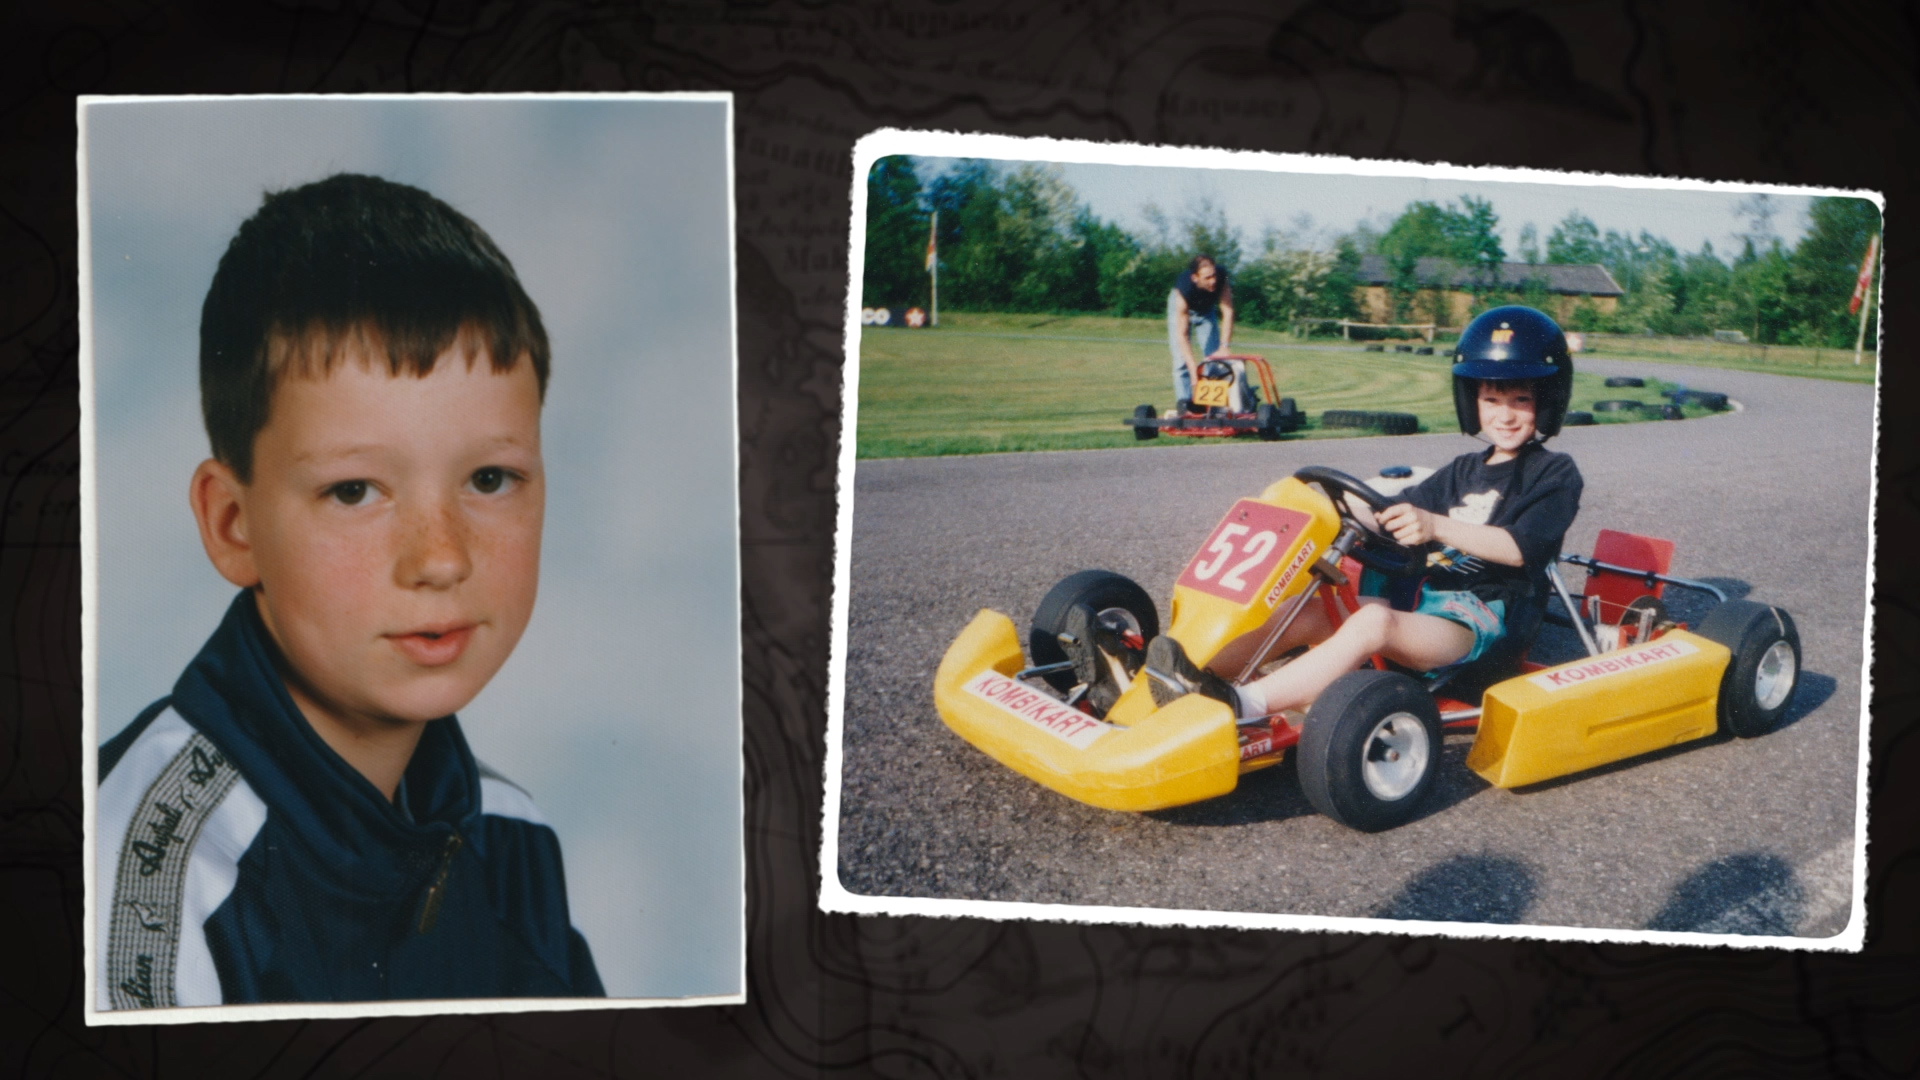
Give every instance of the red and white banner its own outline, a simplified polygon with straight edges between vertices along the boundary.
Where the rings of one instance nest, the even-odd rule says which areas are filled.
[[[1871,286],[1879,236],[1875,234],[1870,240],[1868,248],[1857,277],[1856,286],[1851,298],[1848,310],[1850,315],[1858,313]]]

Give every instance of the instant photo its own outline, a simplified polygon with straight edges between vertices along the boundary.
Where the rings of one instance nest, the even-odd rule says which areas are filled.
[[[87,1020],[104,1024],[720,1003],[745,999],[730,97],[698,96],[83,99],[79,108],[87,887]]]
[[[1865,742],[1881,201],[1869,193],[889,131],[864,138],[856,152],[821,903],[827,911],[1852,950],[1862,946]]]

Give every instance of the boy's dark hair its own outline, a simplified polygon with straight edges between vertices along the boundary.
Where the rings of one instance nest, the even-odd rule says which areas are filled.
[[[484,347],[495,372],[509,372],[523,354],[531,361],[543,400],[550,362],[549,344],[538,310],[521,285],[509,261],[478,225],[424,190],[370,176],[343,174],[265,196],[259,210],[240,227],[219,263],[203,307],[200,335],[200,380],[204,418],[215,457],[250,483],[254,439],[267,422],[272,390],[288,374],[319,376],[331,370],[344,347],[360,346],[370,358],[384,353],[391,374],[429,375],[438,356],[458,344],[470,366]]]

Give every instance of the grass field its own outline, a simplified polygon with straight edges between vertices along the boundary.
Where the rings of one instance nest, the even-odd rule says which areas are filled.
[[[1110,447],[1158,448],[1217,442],[1211,439],[1165,437],[1139,442],[1123,421],[1142,402],[1166,411],[1173,401],[1164,324],[1157,320],[1085,316],[944,314],[938,330],[867,327],[862,332],[856,453],[861,459]],[[1267,357],[1282,396],[1293,397],[1310,422],[1289,439],[1351,437],[1369,432],[1320,428],[1320,415],[1329,408],[1414,413],[1425,431],[1455,431],[1449,369],[1443,357],[1364,351],[1359,345],[1270,343],[1253,330],[1236,347]],[[1607,390],[1600,377],[1576,373],[1575,408],[1609,397],[1657,402],[1666,385],[1650,379],[1645,389]],[[1600,423],[1639,422],[1639,413],[1596,414]],[[1689,417],[1705,413],[1689,405]]]
[[[1853,350],[1788,346],[1746,345],[1695,339],[1648,337],[1636,335],[1586,334],[1586,353],[1607,358],[1645,360],[1727,368],[1855,382],[1873,382],[1876,366],[1876,355],[1870,347],[1859,365],[1853,364]]]

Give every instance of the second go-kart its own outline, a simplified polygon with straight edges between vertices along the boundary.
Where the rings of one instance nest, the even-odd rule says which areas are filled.
[[[1133,428],[1136,440],[1147,440],[1162,435],[1192,437],[1228,437],[1251,434],[1270,442],[1298,429],[1306,422],[1293,399],[1279,397],[1271,367],[1263,357],[1255,355],[1229,355],[1205,359],[1198,365],[1198,380],[1194,383],[1191,400],[1178,401],[1171,412],[1162,417],[1152,404],[1139,405],[1125,423]],[[1258,401],[1242,401],[1234,362],[1250,367],[1259,378]]]
[[[1446,732],[1474,733],[1466,764],[1495,787],[1512,788],[1582,771],[1723,731],[1748,738],[1773,730],[1786,715],[1800,669],[1801,647],[1793,619],[1780,607],[1726,598],[1708,584],[1666,574],[1674,546],[1666,541],[1603,529],[1593,556],[1560,556],[1588,570],[1583,595],[1573,595],[1555,569],[1547,574],[1588,656],[1548,667],[1524,659],[1541,618],[1515,615],[1503,644],[1474,662],[1435,677],[1394,670],[1380,658],[1334,682],[1305,712],[1237,720],[1228,705],[1193,692],[1156,707],[1143,668],[1147,644],[1160,630],[1158,611],[1144,589],[1121,575],[1095,569],[1070,575],[1048,593],[1033,618],[1025,656],[1015,623],[1003,613],[983,609],[950,646],[935,676],[934,700],[945,723],[970,743],[1023,775],[1079,801],[1114,810],[1142,811],[1190,803],[1231,793],[1239,776],[1296,755],[1301,788],[1316,809],[1348,826],[1371,831],[1409,822],[1433,783]],[[1422,573],[1426,558],[1366,529],[1346,503],[1348,495],[1377,512],[1392,503],[1366,484],[1334,469],[1309,466],[1232,506],[1176,581],[1166,631],[1203,667],[1229,643],[1258,632],[1270,646],[1308,604],[1322,604],[1335,626],[1358,607],[1357,583],[1364,566],[1405,579]],[[1091,705],[1061,645],[1068,612],[1084,604],[1119,641],[1124,689],[1103,715]],[[1693,629],[1670,618],[1661,596],[1668,585],[1711,592],[1720,600]],[[1245,670],[1220,673],[1239,685],[1260,675],[1258,658]]]

